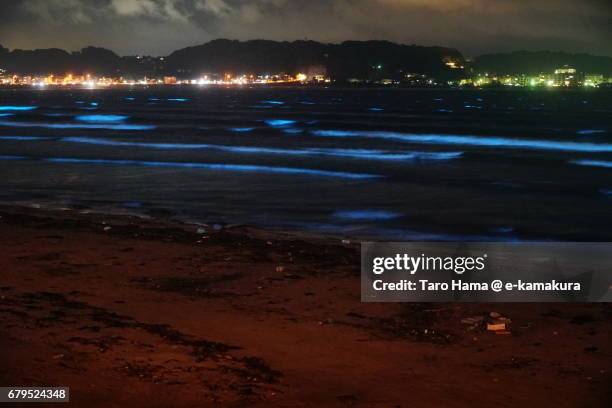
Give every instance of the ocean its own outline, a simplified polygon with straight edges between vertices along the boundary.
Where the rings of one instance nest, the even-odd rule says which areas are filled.
[[[603,90],[502,90],[392,89],[188,87],[169,87],[102,89],[0,89],[0,203],[116,214],[133,214],[194,223],[243,224],[367,239],[401,240],[520,241],[612,241],[612,92]]]

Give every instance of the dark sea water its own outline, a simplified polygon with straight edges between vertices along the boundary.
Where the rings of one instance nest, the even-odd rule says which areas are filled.
[[[101,212],[142,214],[186,221],[235,224],[240,223],[351,236],[403,240],[612,240],[612,91],[458,91],[454,90],[230,88],[171,87],[146,89],[64,90],[0,89],[0,202]]]

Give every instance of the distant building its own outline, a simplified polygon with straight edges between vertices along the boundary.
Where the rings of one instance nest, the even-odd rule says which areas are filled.
[[[327,77],[327,68],[323,65],[313,65],[308,67],[305,73],[306,79],[307,81],[316,82],[324,82]]]
[[[575,68],[567,66],[559,68],[554,71],[554,85],[562,87],[570,87],[579,85],[579,80],[577,72]]]
[[[163,83],[166,85],[173,85],[177,84],[177,77],[173,76],[165,76],[163,79]]]

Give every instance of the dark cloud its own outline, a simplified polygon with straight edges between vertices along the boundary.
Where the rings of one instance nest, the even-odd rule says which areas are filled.
[[[328,42],[336,42],[348,39],[386,39],[399,42],[457,47],[468,55],[490,52],[520,49],[547,49],[612,55],[612,6],[608,0],[302,0],[15,0],[3,3],[0,15],[0,43],[11,48],[31,48],[58,47],[72,50],[88,45],[104,46],[122,54],[145,53],[160,55],[188,45],[198,44],[218,37],[244,39],[263,38],[280,40],[311,39]]]

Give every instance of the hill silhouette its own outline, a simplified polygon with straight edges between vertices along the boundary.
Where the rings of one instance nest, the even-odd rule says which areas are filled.
[[[182,78],[195,78],[205,74],[295,74],[313,69],[324,71],[334,79],[345,80],[350,78],[369,79],[400,79],[408,73],[417,73],[444,80],[466,76],[465,69],[450,69],[445,62],[454,61],[459,66],[467,66],[464,57],[458,50],[451,48],[399,44],[387,41],[348,41],[338,44],[329,44],[312,41],[283,42],[264,40],[243,41],[219,39],[204,44],[180,49],[164,57],[120,56],[106,48],[88,47],[72,53],[57,48],[28,50],[16,49],[12,51],[0,46],[0,68],[12,73],[28,75],[63,74],[67,73],[134,77],[168,75],[175,75]],[[561,66],[570,65],[582,72],[612,75],[612,57],[545,51],[519,51],[514,53],[489,54],[476,57],[470,65],[476,73],[519,74],[536,74],[542,72],[550,72]]]
[[[444,77],[458,74],[457,70],[451,70],[443,63],[448,57],[463,64],[465,60],[459,51],[449,48],[398,44],[386,41],[349,41],[339,44],[325,44],[313,41],[280,42],[264,40],[240,41],[219,39],[197,46],[180,49],[163,58],[143,57],[121,57],[109,50],[103,48],[89,47],[77,52],[70,53],[61,49],[11,50],[0,47],[0,68],[12,73],[27,74],[42,74],[87,73],[101,75],[139,75],[165,74],[186,77],[196,77],[204,73],[233,73],[274,74],[278,73],[295,74],[313,67],[323,67],[327,73],[337,79],[378,77],[398,78],[409,72],[421,73],[437,77]]]

